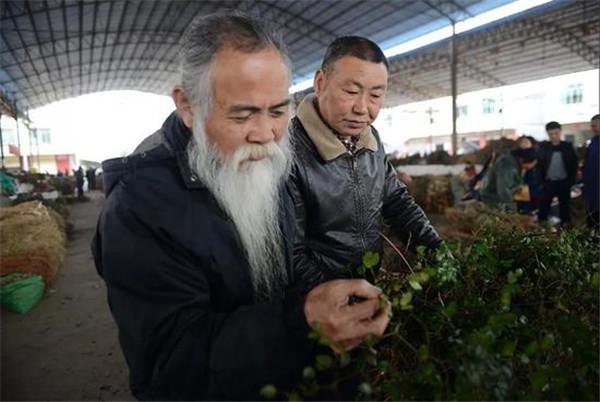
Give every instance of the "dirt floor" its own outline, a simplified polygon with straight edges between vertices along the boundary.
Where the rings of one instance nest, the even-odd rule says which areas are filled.
[[[74,226],[74,230],[67,244],[67,255],[54,283],[38,306],[24,316],[2,310],[1,323],[1,377],[0,400],[133,400],[128,387],[128,370],[119,346],[117,330],[110,314],[106,300],[106,288],[95,270],[89,245],[94,232],[96,221],[104,199],[98,191],[90,195],[92,201],[73,205],[70,209],[70,221]]]

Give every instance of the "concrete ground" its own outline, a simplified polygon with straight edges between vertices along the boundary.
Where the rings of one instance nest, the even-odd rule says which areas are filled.
[[[128,388],[128,369],[120,350],[117,331],[106,301],[106,288],[95,270],[89,244],[94,232],[96,221],[104,199],[100,192],[92,192],[90,202],[74,204],[70,208],[70,221],[74,226],[74,231],[67,243],[67,252],[63,263],[52,286],[38,305],[25,316],[2,310],[1,321],[1,375],[0,400],[10,400],[133,400]]]

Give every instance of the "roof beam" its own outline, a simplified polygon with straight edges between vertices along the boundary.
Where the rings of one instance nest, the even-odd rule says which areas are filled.
[[[11,7],[10,3],[6,3],[6,9],[8,14],[15,28],[17,27],[16,20],[12,14]],[[40,74],[28,50],[27,52],[28,60],[32,66],[37,78]],[[25,42],[22,36],[21,32],[17,31],[17,35],[21,43],[25,46]],[[42,88],[44,84],[38,77],[39,88]],[[25,75],[25,73],[21,66],[20,66],[23,74]],[[30,83],[30,87],[34,88],[33,87]]]
[[[107,44],[109,33],[110,27],[110,23],[112,19],[113,7],[115,3],[114,2],[110,2],[108,16],[106,22],[104,33],[104,38],[103,43],[101,49],[101,54],[100,61],[104,60],[104,58],[105,52],[107,48]],[[100,91],[103,87],[103,82],[99,79],[98,79],[96,84],[96,88]],[[93,45],[92,47],[92,52],[93,50]]]
[[[91,71],[93,60],[94,53],[93,49],[95,45],[96,29],[98,16],[98,12],[99,2],[96,0],[93,5],[94,6],[93,11],[93,16],[92,14],[93,21],[92,38],[91,45],[89,48],[89,57],[90,61],[89,64],[88,69],[91,73]],[[87,84],[89,88],[92,84],[90,80],[88,80]],[[91,79],[91,74],[90,77]]]
[[[161,26],[164,22],[166,18],[173,6],[174,2],[169,2],[167,6],[162,14],[158,20],[159,21],[156,27],[155,31],[158,31]],[[152,48],[152,46],[149,46],[151,42],[146,42],[143,46],[141,54],[140,53],[138,57],[142,60],[149,47]],[[154,6],[150,13],[142,30],[147,30],[149,22],[154,15]],[[131,60],[127,66],[131,68]],[[138,63],[135,67],[141,67]],[[159,3],[154,3],[157,4]]]
[[[125,0],[123,4],[123,7],[120,14],[118,26],[117,30],[117,34],[119,37],[122,32],[123,24],[126,12],[129,4],[129,0]],[[114,62],[114,58],[115,46],[112,46],[111,49],[110,56],[108,60],[108,62],[112,64]],[[106,81],[108,77],[109,76],[105,75],[104,79],[105,83]]]
[[[37,43],[39,43],[39,38],[40,40],[39,34],[37,30],[37,26],[35,23],[31,14],[29,14],[29,19],[34,31],[34,35]],[[51,71],[48,64],[45,57],[44,59],[43,57],[42,61],[46,70],[47,71]],[[30,5],[29,1],[25,1],[25,6],[27,10],[30,10]],[[54,80],[50,80],[49,82],[51,87],[54,88]],[[39,73],[36,68],[36,73],[39,77]]]
[[[47,11],[49,7],[48,6],[48,1],[46,0],[44,4],[46,9],[46,18],[48,25],[50,33],[50,37],[52,44],[52,53],[54,56],[55,62],[57,66],[57,73],[62,80],[62,70],[57,54],[56,44],[54,34],[54,30],[52,22],[50,17],[50,13]],[[40,45],[40,54],[42,54],[41,47]]]
[[[185,4],[178,13],[172,15],[176,16],[169,25],[169,29],[168,34],[176,36],[177,39],[174,42],[174,46],[178,46],[181,39],[185,31],[185,30],[178,33],[175,30],[178,22],[183,22],[182,19],[186,18],[186,25],[181,25],[187,27],[191,22],[196,15],[196,12],[187,9],[194,3],[189,2]],[[155,61],[152,67],[155,67],[162,64],[166,61],[166,58],[171,48],[164,46],[160,50],[159,54],[155,54]],[[143,81],[142,84],[146,86],[146,81]],[[176,7],[179,5],[177,3]]]

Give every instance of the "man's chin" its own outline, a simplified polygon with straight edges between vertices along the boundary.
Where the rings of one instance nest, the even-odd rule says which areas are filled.
[[[341,135],[346,136],[357,136],[359,135],[364,131],[367,126],[365,125],[355,125],[345,124],[339,132]]]
[[[259,159],[247,159],[240,162],[238,166],[238,172],[242,173],[251,171],[253,169],[268,161],[268,158],[263,158]]]

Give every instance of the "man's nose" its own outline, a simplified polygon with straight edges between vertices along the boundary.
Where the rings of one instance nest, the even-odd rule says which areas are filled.
[[[367,108],[368,102],[366,94],[362,94],[358,96],[357,96],[353,105],[353,112],[360,115],[366,114],[368,110]]]
[[[266,116],[260,115],[255,119],[255,123],[251,129],[247,137],[248,142],[264,144],[274,141],[275,137],[275,130],[274,125],[270,118]]]

